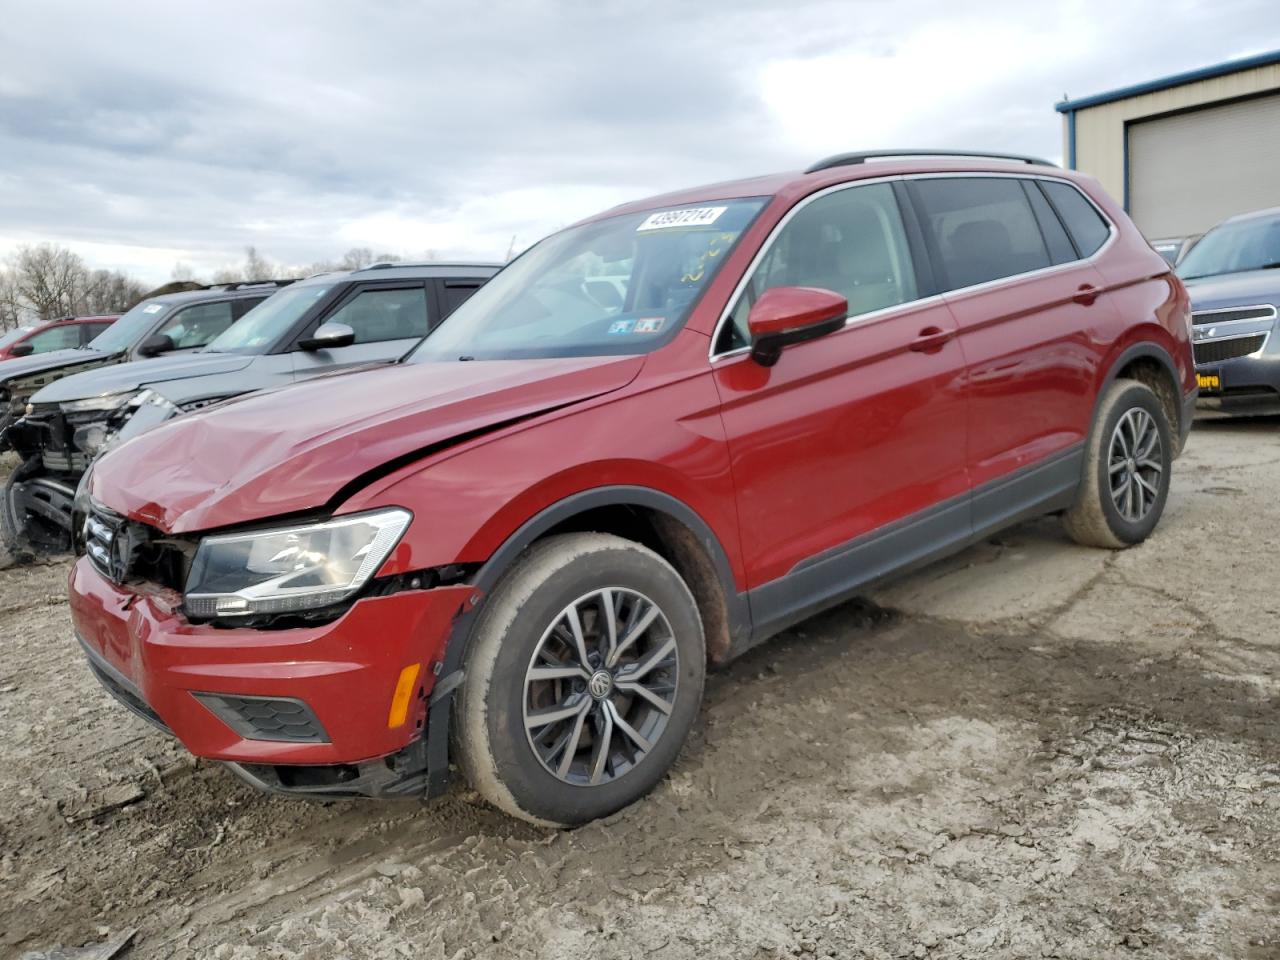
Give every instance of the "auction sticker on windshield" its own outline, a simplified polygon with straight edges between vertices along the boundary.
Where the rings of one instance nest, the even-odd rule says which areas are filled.
[[[679,227],[704,226],[714,223],[725,211],[725,206],[717,207],[691,208],[665,211],[652,214],[637,227],[637,232]]]

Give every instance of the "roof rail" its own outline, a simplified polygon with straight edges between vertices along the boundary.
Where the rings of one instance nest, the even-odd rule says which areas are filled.
[[[488,262],[423,261],[404,261],[402,262],[379,262],[360,268],[352,272],[358,272],[362,270],[375,270],[399,268],[483,268],[500,266],[500,264]]]
[[[242,281],[208,285],[203,289],[229,291],[252,287],[267,286],[282,287],[296,282],[297,278],[289,278],[287,279],[273,279]]]
[[[824,158],[806,169],[804,173],[808,174],[840,166],[860,164],[871,159],[877,159],[903,157],[940,157],[976,158],[1006,160],[1036,165],[1057,166],[1046,160],[1026,155],[980,151],[967,151],[932,149],[890,149],[885,150],[862,151],[839,154]]]

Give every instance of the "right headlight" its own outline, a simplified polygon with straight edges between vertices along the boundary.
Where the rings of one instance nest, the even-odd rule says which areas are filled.
[[[399,541],[411,519],[411,513],[398,507],[337,518],[328,521],[235,534],[207,536],[199,544],[185,588],[185,604],[188,615],[198,618],[227,618],[306,611],[331,606],[350,598],[371,578]]]

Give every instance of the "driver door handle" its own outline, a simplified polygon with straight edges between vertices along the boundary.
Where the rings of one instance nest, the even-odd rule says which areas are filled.
[[[943,346],[955,336],[955,330],[945,330],[936,326],[928,326],[920,331],[916,338],[909,346],[912,351],[924,353],[935,353],[941,350]]]
[[[1076,303],[1082,305],[1089,306],[1093,304],[1097,298],[1099,291],[1095,286],[1087,283],[1083,283],[1078,287],[1077,292],[1070,298]]]

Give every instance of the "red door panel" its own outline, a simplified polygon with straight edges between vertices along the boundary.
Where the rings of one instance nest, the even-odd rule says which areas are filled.
[[[776,365],[765,369],[743,353],[715,363],[738,501],[744,563],[749,589],[782,576],[803,560],[965,491],[969,487],[965,470],[966,426],[963,359],[952,314],[936,300],[860,320],[831,335],[785,349]]]
[[[949,294],[945,297],[959,325],[970,370],[969,416],[970,470],[975,487],[1084,441],[1092,413],[1099,365],[1115,311],[1107,295],[1096,295],[1103,282],[1091,265],[1080,263],[983,288]]]

